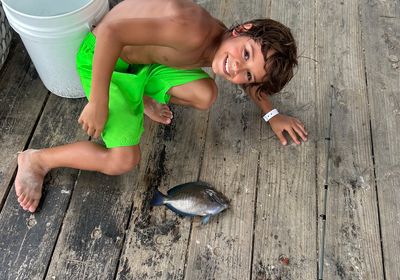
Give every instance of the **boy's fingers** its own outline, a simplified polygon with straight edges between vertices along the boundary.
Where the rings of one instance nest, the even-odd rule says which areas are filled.
[[[101,130],[96,130],[93,137],[96,138],[98,138],[100,136],[101,132]]]
[[[297,134],[301,137],[303,141],[306,141],[307,139],[305,135],[304,130],[300,127],[296,126],[298,127],[294,127],[295,130]]]
[[[286,145],[287,143],[286,139],[283,134],[283,133],[279,131],[279,132],[276,133],[276,134],[282,145]]]
[[[87,131],[87,133],[89,136],[93,136],[95,132],[95,130],[96,129],[92,128],[89,127]]]
[[[306,136],[308,134],[305,128],[304,124],[299,121],[298,120],[297,124],[303,132]]]
[[[88,128],[87,124],[83,123],[82,124],[82,128],[86,133],[88,129]]]
[[[289,129],[288,132],[291,137],[296,144],[300,144],[300,143],[296,135],[293,130],[294,129]]]

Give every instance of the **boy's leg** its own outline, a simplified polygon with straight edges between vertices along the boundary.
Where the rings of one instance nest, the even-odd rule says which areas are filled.
[[[32,212],[36,211],[42,192],[42,186],[44,177],[51,169],[59,167],[64,167],[101,172],[110,175],[118,175],[129,171],[138,164],[140,157],[140,150],[139,145],[107,149],[105,147],[90,141],[85,141],[39,150],[28,150],[23,152],[18,155],[18,170],[15,182],[16,193],[18,201],[23,209]]]
[[[194,81],[181,85],[172,87],[168,92],[171,97],[170,102],[174,104],[188,106],[198,109],[203,110],[210,108],[217,98],[217,88],[214,81],[211,79],[202,79]],[[170,124],[173,115],[168,106],[164,104],[159,103],[148,96],[144,95],[144,112],[152,120],[165,124]]]
[[[217,97],[218,90],[214,80],[210,79],[202,79],[194,81],[181,85],[172,87],[169,91],[169,93],[171,96],[170,102],[174,104],[182,105],[186,106],[190,106],[196,109],[202,110],[206,110],[210,108],[215,101]]]

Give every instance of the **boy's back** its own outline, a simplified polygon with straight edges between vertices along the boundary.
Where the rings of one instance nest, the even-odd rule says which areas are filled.
[[[132,42],[133,43],[124,45],[120,57],[125,61],[131,64],[145,64],[158,63],[173,67],[182,68],[193,68],[207,65],[207,61],[203,60],[207,56],[207,52],[211,51],[218,42],[215,38],[220,38],[226,27],[218,20],[214,18],[205,10],[193,2],[184,0],[125,0],[113,8],[104,18],[92,33],[96,34],[102,26],[109,25],[116,25],[120,27],[116,31],[123,40]],[[142,42],[135,42],[136,38],[144,38]],[[152,37],[146,39],[146,35]]]

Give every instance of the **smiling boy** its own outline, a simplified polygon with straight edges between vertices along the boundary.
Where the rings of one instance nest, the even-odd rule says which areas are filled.
[[[200,67],[211,66],[214,73],[231,82],[243,86],[253,100],[262,110],[282,144],[287,144],[282,131],[287,131],[295,143],[300,144],[297,135],[306,140],[306,132],[302,123],[294,118],[276,113],[266,95],[280,91],[293,75],[293,69],[297,64],[296,44],[288,28],[273,20],[253,20],[229,30],[218,20],[214,18],[205,10],[193,2],[184,0],[125,0],[113,8],[84,40],[77,56],[77,69],[89,101],[78,120],[87,134],[96,138],[102,136],[105,147],[89,140],[40,150],[28,150],[18,155],[18,171],[15,182],[16,193],[21,207],[31,212],[36,211],[42,192],[43,177],[53,168],[66,167],[100,172],[111,175],[118,175],[129,171],[137,165],[140,159],[139,141],[143,131],[143,114],[160,123],[169,124],[173,117],[167,102],[205,110],[213,104],[217,96],[217,85]]]

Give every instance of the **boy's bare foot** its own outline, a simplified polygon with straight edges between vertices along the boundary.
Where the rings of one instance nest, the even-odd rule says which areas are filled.
[[[173,115],[171,111],[167,105],[158,103],[154,100],[148,97],[144,97],[144,112],[148,117],[154,121],[165,124],[170,124],[173,117]]]
[[[48,170],[42,167],[39,163],[35,161],[35,154],[39,151],[30,149],[18,154],[18,171],[16,176],[15,183],[16,194],[18,198],[18,201],[23,209],[31,212],[35,212],[40,200],[42,193],[43,180]]]

